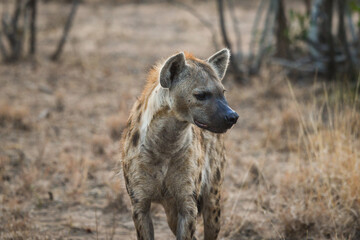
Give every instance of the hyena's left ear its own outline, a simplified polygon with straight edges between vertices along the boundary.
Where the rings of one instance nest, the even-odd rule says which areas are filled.
[[[230,51],[226,48],[225,48],[212,55],[209,59],[208,57],[207,61],[215,70],[220,80],[222,80],[225,74],[229,61],[230,55]]]
[[[183,69],[186,63],[185,61],[185,57],[184,53],[181,52],[173,56],[168,59],[167,60],[163,66],[160,72],[160,83],[163,88],[170,88],[175,79],[177,78]]]

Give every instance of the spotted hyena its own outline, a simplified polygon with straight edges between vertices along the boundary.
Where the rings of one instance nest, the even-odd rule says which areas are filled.
[[[156,65],[149,74],[146,86],[141,96],[133,106],[127,125],[122,138],[122,157],[123,171],[127,190],[132,202],[132,215],[136,230],[138,239],[154,239],[154,233],[150,210],[151,203],[156,202],[162,204],[165,210],[169,226],[178,239],[193,239],[196,226],[196,217],[202,213],[203,217],[205,239],[216,239],[220,230],[220,193],[224,175],[225,155],[224,151],[223,134],[236,123],[238,116],[229,106],[224,96],[225,90],[221,82],[227,68],[230,54],[228,49],[223,49],[206,60],[201,60],[188,53],[179,53],[168,58],[164,63]]]

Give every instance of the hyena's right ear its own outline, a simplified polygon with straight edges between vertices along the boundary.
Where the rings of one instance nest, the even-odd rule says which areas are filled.
[[[179,53],[167,59],[160,72],[160,83],[163,88],[170,88],[172,83],[176,79],[183,69],[186,63],[185,61],[185,57],[184,53]]]

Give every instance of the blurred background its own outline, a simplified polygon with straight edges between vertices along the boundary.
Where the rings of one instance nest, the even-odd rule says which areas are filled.
[[[124,186],[120,165],[120,137],[132,105],[141,92],[151,66],[178,51],[188,51],[200,58],[206,59],[221,48],[228,47],[232,54],[230,67],[224,81],[228,102],[240,115],[238,122],[226,136],[227,161],[226,174],[222,195],[221,239],[360,239],[360,111],[359,102],[360,2],[356,0],[167,0],[107,0],[0,0],[0,239],[137,239],[131,216],[131,205]],[[161,206],[153,204],[152,211],[156,239],[174,239]],[[196,236],[203,238],[203,227],[199,219]]]

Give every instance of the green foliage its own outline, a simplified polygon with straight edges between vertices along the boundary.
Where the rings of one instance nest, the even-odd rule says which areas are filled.
[[[310,18],[306,13],[302,13],[295,11],[292,8],[289,12],[289,21],[288,34],[287,32],[288,37],[292,42],[296,40],[303,39],[305,39],[307,35],[309,27]]]
[[[360,28],[360,2],[356,0],[352,0],[350,1],[349,2],[349,6],[352,12],[354,12],[358,14],[359,16],[358,25]]]

